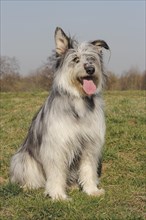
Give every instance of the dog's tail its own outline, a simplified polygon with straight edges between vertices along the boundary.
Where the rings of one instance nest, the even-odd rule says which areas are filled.
[[[44,187],[45,183],[45,178],[43,174],[43,171],[41,165],[27,152],[19,151],[12,157],[10,167],[10,181],[13,183],[17,183],[21,185],[21,187],[31,189],[37,188]]]

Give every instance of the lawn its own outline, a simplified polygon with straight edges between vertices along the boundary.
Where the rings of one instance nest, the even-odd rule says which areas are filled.
[[[146,182],[146,101],[145,97],[146,93],[143,91],[134,91],[112,92],[107,91],[104,95],[106,106],[106,118],[107,128],[106,141],[104,153],[103,172],[100,185],[104,188],[106,192],[105,196],[100,198],[90,197],[78,190],[72,190],[68,192],[72,200],[68,202],[52,202],[50,198],[45,198],[43,194],[43,189],[32,191],[23,192],[20,186],[9,184],[9,168],[10,158],[24,139],[32,118],[34,114],[39,108],[47,96],[47,92],[27,93],[1,93],[1,111],[0,118],[1,128],[0,132],[1,144],[1,174],[0,181],[1,187],[0,191],[1,201],[1,206],[0,219],[5,220],[62,220],[142,220],[146,219],[146,212],[145,208],[146,198],[146,191],[145,193]]]

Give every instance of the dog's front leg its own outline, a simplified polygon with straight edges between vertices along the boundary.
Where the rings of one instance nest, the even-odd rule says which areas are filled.
[[[65,165],[63,165],[59,163],[53,161],[53,162],[48,163],[45,170],[47,180],[46,182],[45,195],[49,195],[53,200],[64,200],[68,199],[67,195],[66,194],[66,169]]]
[[[98,153],[94,152],[92,153],[86,149],[83,153],[82,156],[79,171],[79,182],[81,186],[82,187],[84,192],[85,192],[89,195],[96,196],[100,196],[104,194],[104,190],[97,187],[98,182],[99,184],[97,172],[98,157],[99,159]]]

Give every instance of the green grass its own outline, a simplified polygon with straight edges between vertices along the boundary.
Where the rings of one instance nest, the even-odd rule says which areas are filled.
[[[146,122],[146,107],[145,92],[139,91],[134,91],[118,92],[106,92],[104,96],[106,104],[106,117],[107,127],[106,144],[104,153],[103,172],[101,180],[101,185],[106,191],[105,197],[99,198],[90,197],[78,190],[73,190],[68,192],[73,201],[67,202],[52,202],[50,198],[45,198],[43,194],[43,189],[32,191],[24,192],[16,185],[9,184],[9,168],[10,158],[24,138],[32,118],[34,114],[39,108],[47,96],[47,92],[29,93],[1,93],[1,129],[0,133],[1,141],[1,179],[0,177],[1,187],[0,193],[1,199],[1,208],[0,219],[5,220],[53,220],[95,220],[142,220],[146,219],[146,212],[145,208],[146,196],[145,192],[146,180],[145,176],[146,170]]]

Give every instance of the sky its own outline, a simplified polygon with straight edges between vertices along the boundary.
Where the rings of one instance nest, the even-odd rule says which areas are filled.
[[[145,11],[145,0],[121,0],[114,1],[106,0],[98,1],[100,0],[92,1],[93,0],[85,1],[67,1],[31,0],[16,0],[1,0],[1,35],[0,50],[2,56],[16,57],[19,63],[21,72],[25,76],[45,63],[48,57],[52,54],[52,50],[55,48],[54,37],[54,32],[57,26],[61,27],[66,34],[75,35],[79,42],[93,40],[102,39],[106,41],[110,47],[111,51],[111,57],[109,62],[105,59],[106,68],[116,74],[121,74],[132,68],[136,68],[140,71],[144,71],[146,68],[146,34],[145,30],[146,26],[145,21],[146,16]]]

